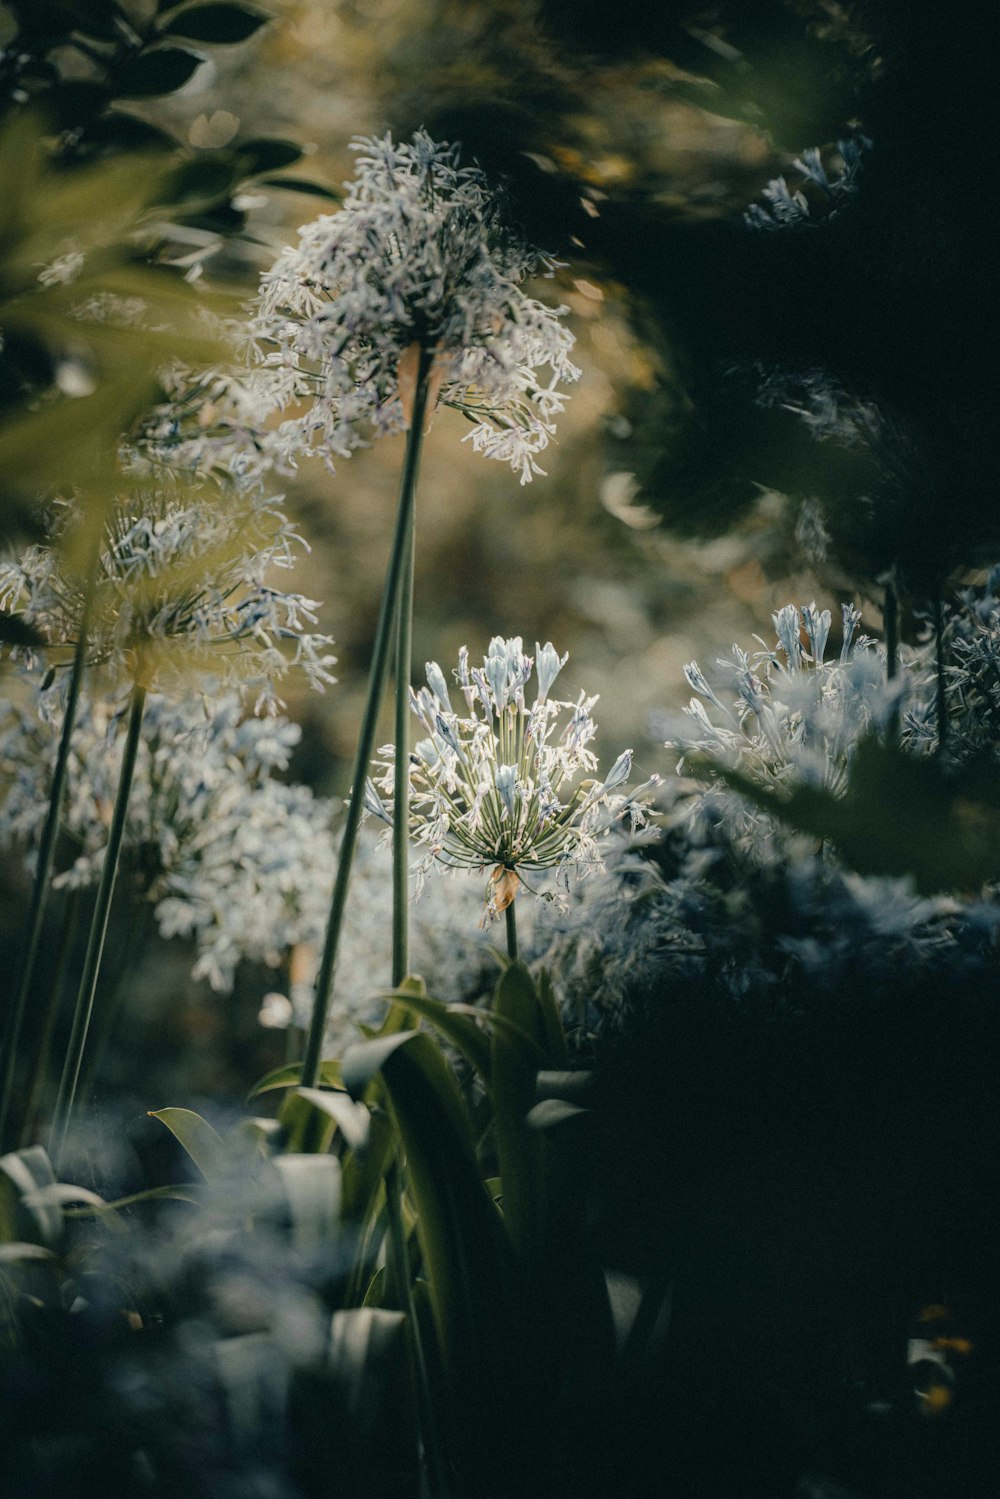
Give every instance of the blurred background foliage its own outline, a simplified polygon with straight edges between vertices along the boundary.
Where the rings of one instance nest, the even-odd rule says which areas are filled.
[[[242,298],[299,225],[326,208],[351,169],[353,134],[425,127],[501,178],[527,234],[565,261],[553,292],[568,305],[584,372],[548,457],[548,476],[523,489],[461,444],[458,418],[441,413],[427,442],[419,504],[415,660],[451,661],[465,642],[475,654],[495,632],[554,642],[571,653],[566,689],[601,693],[598,720],[614,744],[634,743],[643,775],[670,766],[649,712],[688,697],[681,665],[769,631],[770,611],[788,601],[856,599],[876,635],[885,579],[899,587],[910,637],[922,627],[915,612],[997,551],[989,334],[981,303],[992,245],[981,203],[982,143],[991,96],[988,7],[976,0],[930,11],[867,0],[765,0],[609,5],[548,0],[272,0],[260,5],[93,0],[0,5],[0,96],[8,177],[41,219],[5,213],[1,255],[0,446],[5,525],[26,525],[23,495],[81,474],[81,433],[119,434],[149,400],[159,350],[120,349],[106,332],[99,353],[65,317],[65,288],[42,286],[24,270],[61,254],[59,217],[86,187],[102,198],[101,276],[154,279],[165,298],[156,336],[189,336],[180,307],[195,310],[222,287]],[[377,607],[400,454],[394,439],[327,470],[303,466],[287,496],[313,548],[301,586],[324,603],[323,626],[337,638],[339,685],[323,699],[294,697],[290,708],[306,729],[292,772],[324,792],[343,792]],[[859,145],[856,191],[836,202],[814,181],[805,182],[806,214],[787,228],[753,229],[743,214],[779,175],[798,190],[796,159],[813,147],[832,179],[841,167],[840,141]],[[164,991],[190,993],[199,1026],[215,1031],[219,1001],[195,992],[156,955]],[[92,392],[66,391],[67,369],[82,358]],[[40,223],[50,246],[27,250]],[[26,146],[27,120],[44,122]]]

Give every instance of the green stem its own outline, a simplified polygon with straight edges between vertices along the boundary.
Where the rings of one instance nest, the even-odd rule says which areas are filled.
[[[935,597],[934,606],[935,660],[936,664],[936,711],[938,734],[938,744],[937,749],[939,754],[944,750],[947,741],[949,724],[946,685],[946,669],[944,631],[944,615],[943,604],[940,594]]]
[[[415,533],[412,513],[407,544],[408,555],[403,567],[398,608],[395,682],[394,774],[393,837],[392,986],[397,987],[409,973],[409,699],[411,668]]]
[[[74,653],[47,811],[41,834],[27,922],[27,939],[23,950],[17,988],[7,1018],[3,1043],[4,1064],[2,1086],[0,1090],[0,1148],[4,1142],[15,1085],[18,1049],[39,950],[62,807],[67,780],[72,738],[86,658],[95,573],[92,568],[85,592],[78,636]],[[58,1003],[53,995],[50,1003]]]
[[[83,889],[77,888],[71,891],[60,934],[55,976],[37,1051],[20,1140],[22,1146],[27,1145],[40,1113],[48,1079],[54,1037],[69,968],[75,950],[83,897]]]
[[[98,980],[125,826],[130,789],[135,768],[146,696],[146,688],[137,682],[132,689],[125,746],[108,839],[91,924],[83,970],[77,995],[72,1027],[55,1106],[50,1135],[50,1153],[58,1173],[67,1134],[72,1117]]]
[[[506,934],[508,955],[513,963],[518,960],[518,947],[515,908],[515,900],[511,900],[505,909]]]
[[[428,351],[422,351],[413,414],[407,440],[395,529],[373,648],[366,705],[358,741],[325,940],[316,983],[316,993],[303,1064],[302,1085],[315,1086],[318,1077],[331,998],[334,973],[355,848],[364,805],[364,791],[387,674],[390,649],[396,631],[400,587],[407,556],[427,399],[427,377],[433,355]]]
[[[394,1160],[385,1173],[386,1214],[388,1229],[389,1267],[397,1304],[406,1314],[408,1333],[408,1349],[417,1406],[419,1426],[424,1456],[432,1479],[431,1491],[435,1499],[446,1499],[448,1489],[426,1359],[409,1268],[405,1229],[402,1212],[403,1178],[400,1166]]]
[[[891,683],[898,675],[898,648],[899,618],[898,597],[894,582],[886,580],[883,603],[883,620],[886,651],[886,679]],[[898,744],[899,736],[899,721],[898,702],[895,702],[886,723],[886,741],[891,746]]]
[[[885,585],[883,608],[883,617],[886,652],[886,673],[888,681],[894,679],[898,671],[898,602],[896,590],[893,582],[887,581]]]

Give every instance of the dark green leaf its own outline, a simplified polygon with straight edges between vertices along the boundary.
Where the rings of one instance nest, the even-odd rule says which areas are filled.
[[[350,1149],[363,1149],[368,1141],[370,1115],[364,1105],[356,1103],[348,1093],[339,1091],[325,1091],[313,1088],[299,1088],[295,1096],[302,1099],[334,1120]]]
[[[202,42],[230,45],[244,41],[251,36],[271,18],[267,15],[244,5],[227,3],[207,3],[191,5],[171,15],[161,29],[161,34]]]
[[[306,179],[287,176],[269,176],[260,179],[263,185],[277,187],[298,192],[305,195],[312,196],[335,202],[341,202],[341,193],[325,185]]]
[[[283,1064],[265,1075],[255,1086],[247,1097],[249,1101],[265,1093],[291,1087],[297,1087],[301,1081],[303,1069],[301,1062]],[[339,1062],[329,1059],[321,1063],[319,1080],[322,1085],[332,1087],[341,1087],[343,1083]]]
[[[351,1047],[343,1060],[345,1082],[355,1097],[361,1097],[377,1074],[384,1079],[405,1150],[410,1187],[418,1213],[418,1232],[442,1341],[456,1364],[472,1379],[498,1355],[516,1317],[513,1287],[513,1269],[499,1218],[483,1184],[477,1164],[471,1124],[461,1096],[437,1047],[426,1034],[403,1032]]]
[[[279,138],[256,138],[237,144],[234,148],[243,161],[247,175],[255,175],[265,172],[277,171],[298,161],[303,156],[302,148],[293,141]]]
[[[971,765],[951,774],[935,759],[919,758],[868,738],[859,744],[848,773],[847,791],[840,798],[823,789],[801,784],[785,795],[762,789],[737,771],[715,769],[727,784],[763,809],[802,832],[831,843],[843,861],[863,874],[912,875],[920,892],[927,894],[950,889],[973,890],[1000,877],[1000,794],[994,765]]]
[[[428,1021],[456,1048],[488,1084],[490,1069],[490,1048],[488,1039],[476,1019],[488,1020],[488,1013],[466,1005],[449,1005],[411,989],[391,991],[384,996],[410,1008],[415,1014]]]
[[[546,1130],[557,1126],[568,1120],[577,1118],[589,1112],[585,1109],[564,1099],[548,1098],[533,1106],[525,1117],[526,1124],[531,1128],[538,1130]]]
[[[494,1030],[491,1045],[492,1092],[505,1221],[516,1249],[527,1262],[537,1258],[542,1221],[543,1146],[536,1132],[528,1127],[526,1119],[536,1099],[536,1077],[547,1059],[545,1022],[538,993],[527,969],[520,963],[512,963],[501,977],[495,993],[493,1014],[517,1027],[516,1035],[499,1027]]]
[[[13,646],[44,646],[47,642],[45,636],[19,614],[0,612],[0,642]]]
[[[242,176],[237,158],[229,152],[206,152],[183,162],[166,177],[163,190],[157,197],[164,203],[177,204],[194,201],[208,204],[215,200],[226,199]]]
[[[115,96],[123,98],[151,97],[171,93],[181,88],[191,77],[204,60],[201,55],[183,48],[158,47],[141,54],[118,73],[115,80]]]
[[[123,150],[174,150],[178,143],[168,132],[134,116],[114,111],[109,111],[87,125],[80,149],[86,154],[88,148]]]
[[[28,1201],[35,1193],[55,1183],[55,1175],[47,1153],[41,1146],[32,1146],[0,1157],[0,1238],[7,1240],[22,1240],[30,1237],[43,1244],[55,1243],[62,1232],[63,1216],[60,1206],[55,1203],[41,1203],[32,1207]]]

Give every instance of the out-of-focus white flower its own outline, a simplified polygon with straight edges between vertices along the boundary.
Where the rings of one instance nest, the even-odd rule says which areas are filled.
[[[164,486],[115,501],[104,530],[88,626],[89,663],[105,667],[113,677],[129,675],[159,689],[189,682],[191,672],[201,670],[226,683],[258,691],[257,706],[276,711],[275,683],[299,666],[316,689],[332,682],[330,637],[310,632],[318,605],[302,595],[280,591],[266,581],[272,570],[292,567],[296,547],[305,545],[273,499],[231,488],[209,494]],[[75,529],[90,522],[76,501],[62,501],[57,508],[50,543],[32,546],[15,562],[0,563],[0,609],[16,610],[55,649],[75,645],[84,611],[85,581],[66,568],[60,550]]]
[[[574,337],[559,320],[565,308],[550,308],[524,294],[525,278],[555,269],[552,259],[524,244],[507,223],[499,197],[478,167],[459,167],[459,147],[437,143],[421,130],[408,142],[360,138],[353,143],[359,166],[338,212],[320,217],[300,230],[298,245],[285,248],[263,280],[245,348],[251,367],[245,375],[212,371],[184,395],[182,371],[173,384],[181,405],[163,413],[150,439],[153,448],[182,466],[234,468],[249,473],[292,466],[300,454],[345,455],[372,438],[407,427],[419,348],[432,355],[431,401],[453,407],[474,423],[467,437],[478,452],[511,464],[524,484],[541,471],[537,456],[548,446],[567,398],[559,385],[576,380],[581,372],[569,359]],[[184,412],[196,412],[201,431],[192,431]],[[292,404],[297,413],[276,423],[276,416]]]
[[[683,711],[687,722],[671,722],[667,746],[682,752],[677,771],[684,772],[693,753],[705,758],[696,773],[710,782],[695,808],[732,823],[733,836],[765,857],[774,852],[773,843],[795,836],[776,828],[772,819],[711,777],[711,764],[738,770],[767,789],[804,782],[838,794],[845,788],[849,764],[856,744],[865,734],[878,733],[903,714],[904,739],[910,736],[911,704],[918,699],[927,679],[925,652],[903,653],[903,669],[894,682],[886,682],[884,660],[866,636],[856,634],[861,614],[853,605],[842,605],[842,644],[835,659],[826,659],[832,614],[811,605],[783,607],[773,615],[777,643],[750,654],[734,644],[731,660],[719,659],[718,691],[695,661],[684,667],[686,679],[697,695]]]
[[[411,706],[428,736],[418,742],[411,758],[411,818],[414,841],[425,849],[421,869],[435,865],[482,870],[493,866],[487,893],[487,919],[493,918],[515,899],[522,874],[556,870],[566,885],[570,869],[581,874],[602,866],[601,839],[612,828],[626,822],[635,830],[645,824],[650,791],[659,782],[656,776],[629,794],[618,791],[631,775],[631,750],[619,757],[606,779],[596,779],[598,760],[589,746],[597,730],[591,714],[597,699],[580,694],[575,703],[551,699],[547,694],[567,657],[559,658],[551,644],[535,649],[542,668],[532,706],[524,698],[534,662],[523,650],[521,638],[493,637],[482,666],[470,669],[467,649],[461,651],[455,677],[465,701],[465,714],[453,712],[437,663],[428,664],[428,686],[411,694]],[[378,795],[381,790],[391,796],[394,784],[394,749],[386,745],[379,774],[369,790],[368,807],[391,823],[393,806]]]
[[[177,703],[149,694],[128,811],[119,889],[152,906],[161,937],[187,939],[194,947],[193,974],[221,992],[230,989],[240,960],[279,967],[291,953],[289,997],[298,1023],[308,1025],[316,957],[322,944],[338,856],[335,803],[279,780],[300,737],[300,728],[283,717],[245,717],[238,696],[206,689],[205,697]],[[380,1020],[391,971],[391,857],[374,836],[361,836],[338,967],[337,1001],[330,1022],[330,1044],[347,1045],[358,1022]],[[99,879],[121,760],[125,701],[94,699],[83,693],[74,730],[62,827],[76,857],[55,877],[58,888],[91,888]],[[46,813],[51,765],[64,716],[57,686],[40,691],[37,673],[30,673],[25,706],[8,705],[0,722],[0,849],[25,851],[30,871]],[[437,996],[451,1001],[483,991],[496,970],[490,942],[473,928],[479,905],[475,892],[449,882],[433,882],[415,904],[411,921],[413,962]],[[268,1008],[269,1023],[278,1024],[281,1006]]]

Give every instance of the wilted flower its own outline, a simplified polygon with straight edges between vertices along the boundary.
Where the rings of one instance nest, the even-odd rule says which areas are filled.
[[[540,471],[536,456],[548,445],[566,398],[558,387],[581,373],[568,359],[575,338],[558,320],[565,308],[550,308],[526,296],[520,284],[539,270],[551,274],[554,262],[522,242],[507,223],[497,194],[479,168],[458,166],[459,147],[436,143],[422,130],[408,143],[358,138],[358,170],[340,210],[307,224],[264,276],[252,326],[250,358],[263,363],[244,377],[212,372],[194,393],[204,431],[170,433],[167,413],[155,441],[168,448],[174,440],[190,462],[202,451],[202,464],[218,459],[252,470],[267,462],[289,466],[300,453],[347,454],[370,437],[400,431],[408,425],[420,348],[432,355],[431,398],[460,411],[474,424],[468,436],[476,450],[511,464],[525,483]],[[276,425],[271,418],[292,403],[306,409]]]
[[[565,877],[571,868],[582,874],[602,864],[600,840],[613,826],[626,822],[634,829],[645,825],[649,791],[659,781],[655,776],[631,793],[618,792],[631,775],[631,750],[621,755],[606,778],[596,779],[597,758],[589,746],[596,731],[591,713],[596,700],[581,693],[575,703],[551,699],[548,693],[562,664],[551,644],[535,649],[541,669],[533,703],[529,708],[524,694],[535,663],[523,651],[521,638],[494,637],[481,667],[471,668],[463,646],[455,676],[465,702],[465,714],[452,710],[439,666],[428,664],[428,686],[412,693],[411,705],[426,733],[411,755],[411,821],[415,841],[425,849],[422,868],[438,863],[455,868],[492,869],[487,896],[487,917],[494,917],[514,900],[523,874],[555,869]],[[393,808],[378,795],[393,790],[394,751],[389,745],[383,749],[382,773],[369,790],[369,809],[391,823]]]
[[[264,580],[272,568],[290,569],[295,547],[303,543],[273,499],[230,489],[209,495],[165,486],[116,500],[103,530],[87,630],[89,662],[106,668],[112,677],[126,675],[162,690],[200,669],[229,684],[255,687],[259,703],[273,711],[278,700],[273,686],[293,665],[303,669],[314,688],[332,682],[330,638],[305,629],[316,621],[315,601],[276,589]],[[79,503],[65,500],[57,506],[49,543],[30,547],[17,562],[0,563],[0,608],[15,611],[55,650],[75,645],[80,630],[87,584],[84,577],[67,566],[63,555],[89,521]]]

